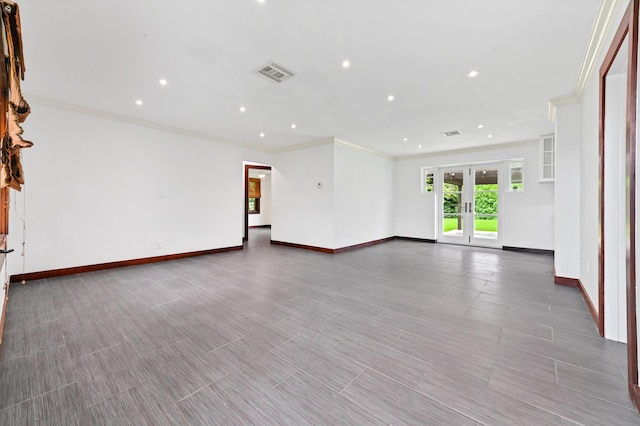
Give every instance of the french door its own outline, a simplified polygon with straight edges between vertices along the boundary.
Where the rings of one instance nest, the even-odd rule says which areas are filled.
[[[500,228],[500,182],[501,168],[499,164],[483,164],[478,165],[450,167],[439,169],[439,214],[438,241],[447,243],[493,247],[502,247]]]

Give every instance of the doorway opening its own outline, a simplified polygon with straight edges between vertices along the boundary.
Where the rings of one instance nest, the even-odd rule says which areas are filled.
[[[250,164],[244,164],[244,224],[243,241],[248,241],[249,237],[249,228],[271,228],[271,166]]]
[[[500,193],[502,169],[501,164],[481,164],[441,168],[438,173],[439,187],[439,200],[438,241],[446,243],[490,247],[501,247],[502,241],[500,229],[501,216],[500,211],[501,198]]]

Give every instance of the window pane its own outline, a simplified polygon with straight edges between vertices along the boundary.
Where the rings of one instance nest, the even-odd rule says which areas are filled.
[[[434,173],[431,171],[429,171],[425,173],[425,192],[433,192],[434,190]]]
[[[443,233],[456,234],[460,234],[463,228],[463,220],[461,215],[453,214],[449,214],[445,213],[443,219]]]
[[[474,238],[497,239],[498,233],[498,215],[479,214],[474,215]]]
[[[461,213],[463,208],[462,203],[462,194],[458,193],[444,193],[444,200],[443,209],[445,214],[457,214]]]

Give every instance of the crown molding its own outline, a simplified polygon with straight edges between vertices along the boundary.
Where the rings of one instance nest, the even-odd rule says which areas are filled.
[[[338,145],[339,144],[352,148],[360,150],[385,158],[393,160],[397,159],[394,156],[378,151],[368,148],[352,143],[342,140],[336,138],[335,141]]]
[[[613,19],[617,16],[617,12],[625,1],[623,0],[602,0],[592,30],[584,59],[580,71],[574,94],[580,100],[587,84],[594,70],[596,61],[604,46],[604,43],[608,36],[614,23]]]
[[[548,118],[550,121],[555,123],[557,111],[558,106],[559,107],[577,104],[581,102],[581,98],[580,98],[574,94],[564,96],[555,98],[548,101]]]
[[[537,140],[530,140],[520,141],[490,145],[486,145],[443,151],[437,151],[401,157],[397,157],[396,160],[408,160],[443,156],[450,155],[481,152],[498,149],[503,149],[519,147],[531,145],[536,145],[540,142]]]
[[[204,133],[161,124],[154,122],[133,118],[122,115],[59,101],[44,97],[28,94],[29,101],[49,107],[70,112],[109,120],[133,125],[174,134],[218,143],[225,144],[268,153],[274,153],[274,150],[238,141],[227,139]]]
[[[325,138],[305,143],[293,145],[273,150],[272,153],[277,154],[300,150],[314,147],[327,144],[334,144],[335,140],[334,136],[329,138]]]
[[[293,151],[312,147],[332,143],[339,143],[343,145],[355,148],[387,158],[394,159],[395,157],[361,146],[331,137],[278,149],[273,149],[219,137],[205,133],[193,131],[181,128],[159,124],[154,122],[133,118],[96,109],[59,101],[37,95],[29,94],[29,100],[35,103],[56,109],[133,125],[198,139],[236,146],[243,148],[271,154],[275,154]]]
[[[592,28],[588,44],[573,93],[548,100],[548,117],[551,122],[555,122],[557,107],[569,105],[581,102],[586,87],[594,71],[597,58],[604,47],[604,43],[611,31],[612,25],[614,24],[613,19],[617,16],[617,12],[626,0],[602,0]]]

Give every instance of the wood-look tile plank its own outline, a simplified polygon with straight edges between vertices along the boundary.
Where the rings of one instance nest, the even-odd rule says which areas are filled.
[[[297,330],[288,328],[285,324],[276,323],[269,323],[261,321],[257,318],[251,317],[246,317],[227,325],[236,333],[262,345],[269,349],[278,346],[299,335]]]
[[[38,351],[63,346],[65,343],[61,326],[57,321],[53,321],[5,331],[3,335],[3,349],[7,355],[4,356],[8,359],[31,355],[37,353]]]
[[[562,386],[600,398],[626,407],[633,410],[634,406],[630,398],[626,384],[626,378],[621,375],[612,375],[586,369],[562,362],[558,361],[557,363],[558,384]]]
[[[0,424],[4,426],[16,426],[41,424],[54,425],[77,426],[82,425],[81,420],[83,417],[85,409],[77,384],[72,383],[23,402],[0,410]]]
[[[226,376],[197,392],[181,400],[176,404],[186,420],[186,424],[196,426],[223,425],[279,425],[286,424],[286,419],[267,405],[260,397],[266,390],[257,393],[254,379],[247,380],[246,376],[240,373],[233,373]]]
[[[214,358],[229,371],[239,371],[247,377],[256,377],[269,386],[269,388],[276,386],[297,372],[298,368],[286,361],[278,355],[270,351],[264,346],[257,342],[245,337],[230,343],[210,353],[210,356]]]
[[[381,421],[370,416],[362,409],[336,392],[304,373],[299,372],[263,396],[266,405],[291,424],[325,424],[330,425],[340,424],[351,425],[384,425]]]
[[[8,359],[3,359],[0,365],[0,408],[4,408],[73,383],[74,377],[70,359],[68,354],[64,347],[58,347],[47,350],[40,351],[35,354],[18,358]]]
[[[240,338],[242,335],[231,328],[227,325],[204,320],[200,318],[195,318],[175,325],[178,331],[188,338],[208,351],[213,350]]]
[[[468,365],[458,369],[453,363],[447,367],[434,366],[425,376],[417,386],[415,390],[445,404],[459,412],[487,425],[503,425],[530,424],[559,425],[563,423],[561,417],[512,397],[487,388],[493,369],[486,368],[480,375],[477,368],[470,370]],[[458,360],[454,362],[464,362],[464,360]]]
[[[405,331],[380,322],[348,312],[345,312],[329,319],[327,322],[335,325],[352,333],[354,333],[380,343],[389,345],[397,339]]]
[[[162,386],[152,381],[148,381],[129,389],[88,408],[81,421],[82,425],[171,425],[187,425],[187,420],[183,413]]]
[[[347,357],[355,360],[371,369],[390,377],[412,388],[416,386],[429,368],[430,364],[391,347],[376,342],[356,334],[355,334],[335,345],[333,349]]]
[[[395,381],[370,370],[366,370],[344,389],[341,394],[373,417],[387,424],[401,424],[476,425],[476,421],[459,413],[420,393]]]
[[[315,343],[304,336],[300,336],[289,341],[277,347],[273,351],[298,368],[311,375],[321,382],[339,392],[365,369],[363,365],[347,357],[324,346]]]
[[[143,355],[138,363],[138,367],[143,374],[162,387],[168,396],[177,401],[197,391],[207,385],[225,376],[229,371],[224,364],[200,346],[189,340],[185,340],[168,347]]]
[[[138,361],[145,353],[142,348],[129,342],[125,342],[72,360],[71,364],[73,368],[75,379],[83,396],[87,407],[152,378],[138,365]]]
[[[557,415],[579,423],[591,425],[628,425],[640,423],[637,411],[579,392],[557,384],[535,378],[526,374],[508,369],[499,367],[494,370],[489,385],[491,389],[516,398],[522,401],[541,408]]]
[[[65,346],[71,358],[74,358],[125,342],[127,339],[126,334],[120,329],[114,327],[107,323],[100,323],[93,321],[88,321],[76,327],[65,329],[63,333],[66,344]]]

